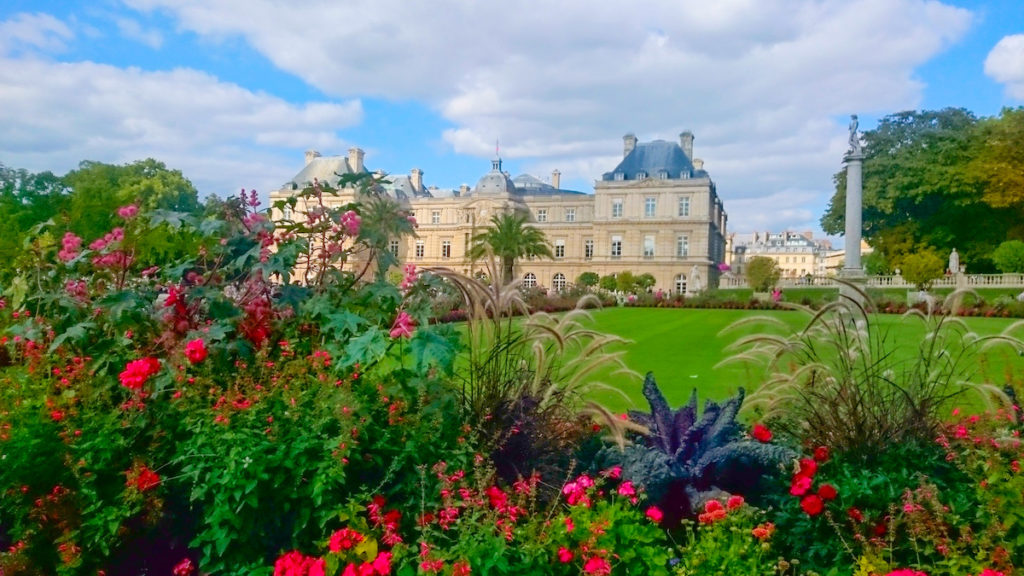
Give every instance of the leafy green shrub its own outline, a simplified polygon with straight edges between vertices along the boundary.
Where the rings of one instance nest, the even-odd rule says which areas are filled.
[[[992,254],[992,259],[998,269],[1004,273],[1024,273],[1024,242],[1017,240],[1010,240],[1000,244]]]
[[[746,263],[745,272],[748,284],[755,292],[768,292],[776,285],[781,275],[781,271],[775,261],[771,258],[763,256],[755,256]]]
[[[927,290],[931,285],[933,281],[941,277],[945,268],[944,261],[932,250],[928,249],[916,252],[903,257],[900,262],[903,277],[909,282],[913,284],[920,290]]]
[[[597,273],[593,272],[583,272],[577,277],[576,284],[590,288],[596,287],[600,281],[600,277]]]

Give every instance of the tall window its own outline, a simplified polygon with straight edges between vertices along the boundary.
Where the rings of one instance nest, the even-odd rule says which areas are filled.
[[[684,258],[688,256],[689,248],[688,236],[684,235],[678,235],[677,238],[677,254],[676,254],[678,258]]]
[[[687,280],[685,274],[680,274],[675,277],[675,290],[676,294],[685,294],[686,290]]]
[[[555,248],[554,254],[555,258],[561,259],[565,257],[565,240],[559,239],[555,241],[554,249]]]
[[[423,259],[425,254],[425,248],[424,241],[420,240],[417,240],[415,246],[415,259]]]
[[[612,199],[612,218],[621,218],[623,214],[623,199]]]
[[[593,259],[594,249],[594,239],[586,239],[584,242],[584,258],[588,260]]]
[[[524,276],[523,285],[524,287],[531,288],[536,287],[537,283],[535,274],[531,272],[532,273],[528,273]]]
[[[397,258],[399,257],[399,240],[389,240],[389,250],[394,257]]]
[[[690,214],[690,196],[679,196],[678,213],[678,217],[688,217]]]
[[[655,216],[656,208],[656,197],[646,197],[644,207],[644,214],[645,218],[652,218]]]
[[[565,290],[566,286],[566,279],[563,273],[556,273],[553,278],[553,287],[555,290],[560,292]]]
[[[645,235],[644,238],[643,250],[643,254],[644,258],[653,258],[655,254],[655,235]]]
[[[537,222],[546,222],[547,220],[547,209],[538,209],[537,212]]]
[[[576,208],[565,208],[565,222],[575,222],[576,216]]]
[[[451,257],[451,240],[443,240],[441,244],[442,259],[447,259]]]
[[[283,219],[289,221],[293,220],[292,219],[292,211],[291,207],[286,205],[283,210]]]
[[[431,224],[440,224],[441,214],[440,210],[435,210],[431,212]]]
[[[622,251],[622,236],[612,236],[611,243],[611,251],[610,255],[612,259],[617,259],[621,257]]]

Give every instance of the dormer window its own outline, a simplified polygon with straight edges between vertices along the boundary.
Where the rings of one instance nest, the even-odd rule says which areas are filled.
[[[623,181],[625,178],[625,174],[622,172],[615,172],[613,176],[614,180],[617,181]]]
[[[666,170],[659,170],[658,173],[658,178],[664,180],[669,179],[669,172]]]
[[[683,170],[680,175],[681,180],[682,179],[689,179],[692,173],[688,170]]]
[[[639,180],[643,180],[647,178],[647,173],[644,171],[639,171],[638,173],[637,171],[636,179]]]

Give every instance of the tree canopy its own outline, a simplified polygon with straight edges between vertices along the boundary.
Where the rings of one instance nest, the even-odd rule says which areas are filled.
[[[554,258],[544,233],[535,227],[526,224],[527,215],[517,213],[501,213],[491,217],[491,227],[473,237],[470,252],[471,259],[481,259],[490,253],[499,258],[503,274],[503,280],[505,284],[511,283],[514,276],[514,267],[517,259],[528,256]]]
[[[905,256],[929,247],[945,255],[956,248],[971,271],[982,272],[993,271],[992,251],[1005,239],[1024,239],[1024,113],[1024,109],[1004,109],[999,116],[980,119],[965,109],[948,108],[943,110],[902,112],[882,118],[877,128],[863,132],[865,158],[863,168],[863,236],[891,268],[900,267]],[[834,176],[836,191],[821,222],[824,231],[831,234],[843,234],[845,225],[845,169]]]

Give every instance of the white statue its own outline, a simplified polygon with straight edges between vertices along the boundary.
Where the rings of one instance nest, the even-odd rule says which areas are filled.
[[[699,267],[694,265],[691,269],[688,282],[688,287],[689,291],[695,293],[703,291],[703,283]]]
[[[862,151],[860,139],[858,132],[859,123],[857,115],[851,115],[851,120],[849,126],[850,135],[849,133],[850,155],[859,155]]]
[[[960,269],[959,255],[954,247],[951,252],[949,258],[948,267],[950,274],[955,274],[959,273]]]

